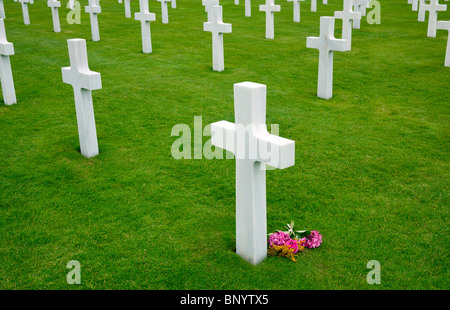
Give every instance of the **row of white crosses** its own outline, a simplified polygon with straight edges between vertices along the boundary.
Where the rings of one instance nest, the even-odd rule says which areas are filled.
[[[428,20],[427,37],[436,37],[437,30],[447,30],[448,33],[447,44],[444,66],[450,67],[450,21],[438,21],[438,12],[446,11],[448,6],[444,4],[440,4],[438,0],[429,0],[429,4],[424,0],[408,0],[408,4],[412,4],[412,11],[418,11],[418,21],[425,22],[425,14],[428,10],[429,13]]]

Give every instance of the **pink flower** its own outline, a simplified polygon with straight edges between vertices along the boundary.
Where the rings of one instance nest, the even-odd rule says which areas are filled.
[[[294,254],[298,252],[299,248],[298,245],[298,241],[294,239],[292,239],[288,240],[285,244],[287,246],[292,249],[294,249]]]
[[[286,244],[286,242],[290,240],[290,236],[286,233],[279,231],[281,232],[276,232],[271,234],[269,238],[269,245],[271,246],[275,245],[276,246],[281,246]]]
[[[311,234],[307,237],[300,239],[300,241],[305,241],[304,246],[307,248],[316,248],[320,246],[322,242],[322,237],[319,233],[319,231],[311,231]]]

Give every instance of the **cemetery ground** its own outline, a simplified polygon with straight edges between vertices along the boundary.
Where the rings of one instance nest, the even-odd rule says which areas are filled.
[[[81,24],[67,24],[66,0],[60,9],[61,33],[53,33],[51,11],[43,0],[29,6],[31,25],[24,25],[19,2],[5,1],[7,41],[14,43],[15,55],[10,56],[18,103],[12,106],[0,105],[0,289],[292,289],[448,289],[449,124],[450,72],[444,65],[447,32],[438,30],[436,38],[427,38],[427,23],[421,23],[406,1],[381,1],[381,24],[369,25],[364,17],[359,30],[353,29],[352,51],[334,53],[334,97],[327,101],[316,97],[318,50],[306,48],[306,36],[319,36],[319,19],[342,9],[342,1],[330,0],[327,6],[318,1],[318,12],[310,12],[310,1],[301,2],[301,23],[292,22],[292,3],[278,0],[282,11],[275,13],[275,39],[265,39],[265,14],[257,9],[264,1],[252,1],[252,17],[244,17],[244,1],[238,6],[231,0],[222,0],[224,23],[232,23],[232,33],[224,34],[225,72],[212,72],[211,33],[202,31],[207,16],[199,0],[179,0],[176,9],[169,8],[169,24],[161,24],[161,3],[150,0],[150,12],[156,13],[157,21],[151,23],[153,54],[142,54],[140,23],[133,19],[140,3],[132,1],[132,19],[125,18],[123,5],[114,0],[102,0],[99,24],[101,41],[92,43],[89,16],[84,10],[87,1],[82,1]],[[280,136],[296,141],[296,166],[267,172],[267,213],[268,233],[277,230],[294,220],[297,229],[320,230],[324,242],[319,248],[306,250],[294,261],[272,256],[255,267],[235,254],[235,161],[231,159],[173,159],[170,148],[179,137],[170,135],[174,124],[187,124],[194,134],[194,116],[202,116],[203,127],[219,120],[234,122],[233,84],[245,81],[267,84],[267,125],[278,124]],[[102,75],[102,90],[92,91],[100,155],[87,159],[80,154],[72,87],[62,82],[61,68],[69,65],[67,39],[86,38],[90,69]],[[81,285],[70,285],[66,283],[67,263],[73,259],[81,263]],[[366,264],[373,259],[381,263],[381,285],[368,285]],[[450,11],[439,13],[439,20],[449,20]],[[340,37],[341,21],[336,19],[336,37]],[[211,137],[203,136],[203,144]]]

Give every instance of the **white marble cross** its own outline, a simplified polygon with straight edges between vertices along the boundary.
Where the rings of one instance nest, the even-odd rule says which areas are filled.
[[[322,16],[320,19],[320,37],[307,37],[307,48],[314,48],[319,50],[319,64],[318,81],[317,96],[321,98],[328,99],[332,97],[333,83],[333,51],[346,51],[350,50],[349,41],[344,39],[335,39],[334,34],[335,21],[334,17]]]
[[[211,141],[212,145],[234,153],[236,160],[236,253],[250,263],[255,265],[263,261],[267,255],[267,223],[266,200],[266,164],[276,168],[283,169],[295,165],[295,142],[284,138],[273,135],[268,133],[266,123],[266,85],[248,82],[234,84],[235,123],[221,121],[211,124]]]
[[[296,22],[300,22],[300,10],[301,12],[300,5],[300,1],[306,1],[304,0],[286,0],[289,2],[293,2],[293,21]]]
[[[343,7],[343,11],[336,11],[334,14],[335,18],[340,19],[342,19],[342,39],[345,39],[349,41],[350,47],[351,49],[352,33],[352,25],[356,20],[360,20],[361,18],[361,14],[362,13],[353,11],[353,8],[354,0],[344,0]]]
[[[74,93],[80,145],[81,154],[88,158],[95,156],[99,153],[97,139],[93,104],[91,91],[101,89],[102,87],[100,73],[94,72],[89,69],[87,56],[86,43],[85,39],[68,39],[68,46],[70,62],[70,67],[66,67],[62,68],[62,75],[64,83],[72,85]]]
[[[23,16],[24,23],[25,25],[29,25],[30,23],[28,8],[28,3],[33,4],[34,2],[34,0],[18,0],[21,4]]]
[[[328,0],[323,0],[322,3],[326,5],[328,4]]]
[[[223,33],[232,33],[232,25],[227,23],[223,23],[222,18],[222,7],[218,5],[209,8],[210,17],[209,21],[204,23],[204,31],[208,31],[212,33],[212,44],[213,66],[213,70],[220,72],[224,70],[224,60],[223,37]]]
[[[170,0],[171,2],[171,8],[175,9],[176,7],[177,9],[177,5],[176,0]]]
[[[4,6],[3,1],[4,0],[0,0],[0,18],[4,19],[6,18]]]
[[[441,11],[446,11],[447,9],[447,5],[443,4],[439,4],[439,0],[430,0],[430,4],[421,3],[421,7],[424,12],[429,11],[428,25],[427,36],[430,37],[436,37],[436,27],[438,16],[438,12]]]
[[[54,0],[48,0],[47,4],[51,9],[52,13],[53,25],[54,32],[59,32],[61,31],[60,26],[60,21],[59,19],[58,8],[62,6],[61,5],[60,1]]]
[[[317,0],[311,0],[311,12],[316,12],[317,10]]]
[[[4,24],[4,20],[0,17],[0,77],[3,96],[4,103],[7,105],[11,105],[17,103],[14,85],[9,55],[14,55],[14,49],[13,44],[7,41],[5,28]]]
[[[98,22],[98,18],[97,14],[101,13],[101,8],[99,4],[99,0],[89,0],[89,6],[85,6],[85,12],[90,14],[91,31],[92,35],[92,41],[99,41],[100,39],[99,29]]]
[[[281,8],[280,5],[276,5],[274,4],[274,0],[266,0],[266,4],[258,6],[260,11],[265,11],[266,13],[266,38],[271,39],[275,38],[274,37],[274,12],[280,12]]]
[[[361,16],[366,16],[366,9],[371,0],[354,0],[354,2],[353,7],[354,5],[353,11],[361,13]],[[360,29],[361,22],[361,18],[359,19],[357,19],[353,20],[353,28],[358,29]]]
[[[124,0],[123,4],[124,2],[125,16],[127,18],[131,18],[131,14],[130,1],[132,0]]]
[[[168,11],[168,7],[167,2],[172,1],[170,0],[158,0],[158,2],[161,2],[161,9],[162,23],[164,24],[168,24],[169,22]]]
[[[207,17],[208,23],[210,20],[210,8],[213,6],[221,5],[219,4],[219,0],[202,0],[202,5],[205,6],[205,12],[207,13]]]
[[[450,20],[448,21],[438,21],[437,24],[437,29],[442,30],[446,30],[448,31],[447,46],[446,51],[445,62],[444,66],[446,67],[450,67]]]
[[[149,5],[148,0],[140,0],[140,12],[135,13],[135,20],[141,21],[142,44],[144,53],[152,53],[151,31],[150,26],[150,21],[155,21],[156,17],[154,13],[149,13]]]
[[[251,0],[245,0],[245,15],[246,17],[250,17],[251,15]]]
[[[234,1],[235,5],[239,5],[239,0],[236,0]]]

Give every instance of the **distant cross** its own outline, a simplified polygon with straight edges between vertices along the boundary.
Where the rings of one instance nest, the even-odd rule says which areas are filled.
[[[34,2],[34,0],[18,0],[21,4],[23,16],[24,23],[25,25],[29,25],[30,23],[28,8],[28,3],[33,4]]]
[[[131,0],[123,0],[125,12],[125,17],[127,18],[131,18],[131,14],[130,3]]]
[[[245,0],[245,15],[246,17],[250,17],[251,15],[251,0]]]
[[[335,18],[324,16],[320,18],[320,37],[307,37],[307,48],[314,48],[319,50],[319,62],[318,87],[317,96],[321,98],[328,99],[332,97],[333,79],[333,51],[346,51],[350,50],[349,41],[344,39],[336,39],[334,36]]]
[[[7,105],[11,105],[17,103],[12,73],[9,56],[14,55],[14,49],[13,44],[7,41],[5,28],[4,24],[4,20],[0,17],[0,78],[3,96],[4,103]]]
[[[85,12],[90,14],[91,31],[92,37],[92,41],[99,41],[100,39],[99,29],[98,22],[98,18],[97,14],[101,13],[101,8],[99,4],[99,0],[89,0],[89,5],[85,7]]]
[[[430,3],[428,4],[421,3],[421,6],[424,11],[429,11],[428,25],[427,36],[430,37],[436,37],[436,27],[438,16],[438,12],[441,11],[446,11],[447,9],[447,5],[443,4],[439,4],[439,0],[430,0]]]
[[[88,158],[95,156],[99,153],[98,148],[92,97],[91,90],[97,90],[102,88],[100,73],[94,72],[89,69],[87,56],[86,43],[85,39],[69,39],[68,44],[70,63],[70,67],[66,67],[62,68],[62,75],[64,83],[72,85],[74,93],[80,145],[81,154]]]
[[[421,3],[425,1],[426,0],[410,0],[412,5],[412,10],[414,11],[418,11],[419,5],[419,3]]]
[[[54,32],[59,32],[61,31],[60,26],[59,16],[58,12],[58,8],[62,6],[61,5],[60,1],[54,0],[48,0],[47,4],[51,9],[52,13],[53,25]]]
[[[213,64],[213,70],[220,72],[224,70],[224,61],[223,38],[223,33],[232,33],[232,24],[223,23],[222,18],[222,7],[217,5],[209,8],[210,17],[209,21],[204,23],[204,31],[208,31],[212,33],[212,42]]]
[[[342,39],[345,39],[349,41],[350,46],[351,48],[352,34],[352,25],[355,20],[360,20],[361,18],[361,14],[362,13],[353,11],[353,8],[354,0],[344,0],[343,7],[343,11],[336,11],[334,15],[336,19],[342,19]]]
[[[418,7],[418,21],[423,22],[425,22],[425,16],[426,10],[425,12],[425,7],[423,7],[423,4],[426,4],[426,0],[419,0]]]
[[[289,2],[293,2],[293,21],[296,22],[300,22],[300,1],[306,1],[304,0],[286,0]]]
[[[438,21],[437,24],[437,29],[443,30],[447,30],[448,32],[447,44],[445,60],[445,64],[443,64],[447,67],[450,67],[450,20],[448,21]]]
[[[328,0],[323,0],[323,2],[322,3],[326,5],[328,4]]]
[[[219,4],[219,0],[202,0],[202,5],[205,6],[205,12],[207,13],[207,17],[208,23],[210,20],[210,8],[213,6],[218,6]]]
[[[135,20],[141,21],[142,44],[144,53],[152,53],[151,31],[150,26],[150,21],[155,21],[156,17],[154,13],[149,13],[149,7],[148,0],[140,0],[140,12],[135,14]]]
[[[317,0],[311,0],[311,12],[316,12],[317,10]]]
[[[274,0],[266,0],[266,4],[258,6],[260,11],[265,11],[266,13],[266,38],[271,39],[275,38],[274,37],[274,12],[280,12],[281,8],[280,5],[276,5],[274,4]]]
[[[171,0],[171,8],[175,9],[176,8],[177,8],[176,0]]]
[[[248,82],[234,84],[235,123],[221,121],[211,124],[211,141],[212,145],[234,153],[236,160],[236,253],[252,264],[256,265],[265,259],[267,255],[267,223],[266,200],[266,164],[281,169],[293,166],[295,162],[295,142],[268,133],[266,123],[266,85]]]
[[[366,9],[371,0],[354,0],[354,2],[353,7],[354,5],[353,11],[358,12],[362,15],[360,16],[366,16]],[[358,29],[360,29],[361,19],[362,18],[353,20],[353,28]]]
[[[162,23],[164,24],[168,24],[169,22],[168,11],[168,7],[167,2],[172,1],[170,0],[158,0],[158,2],[161,2],[161,7]]]
[[[239,5],[239,0],[236,0],[234,1],[235,5]]]

